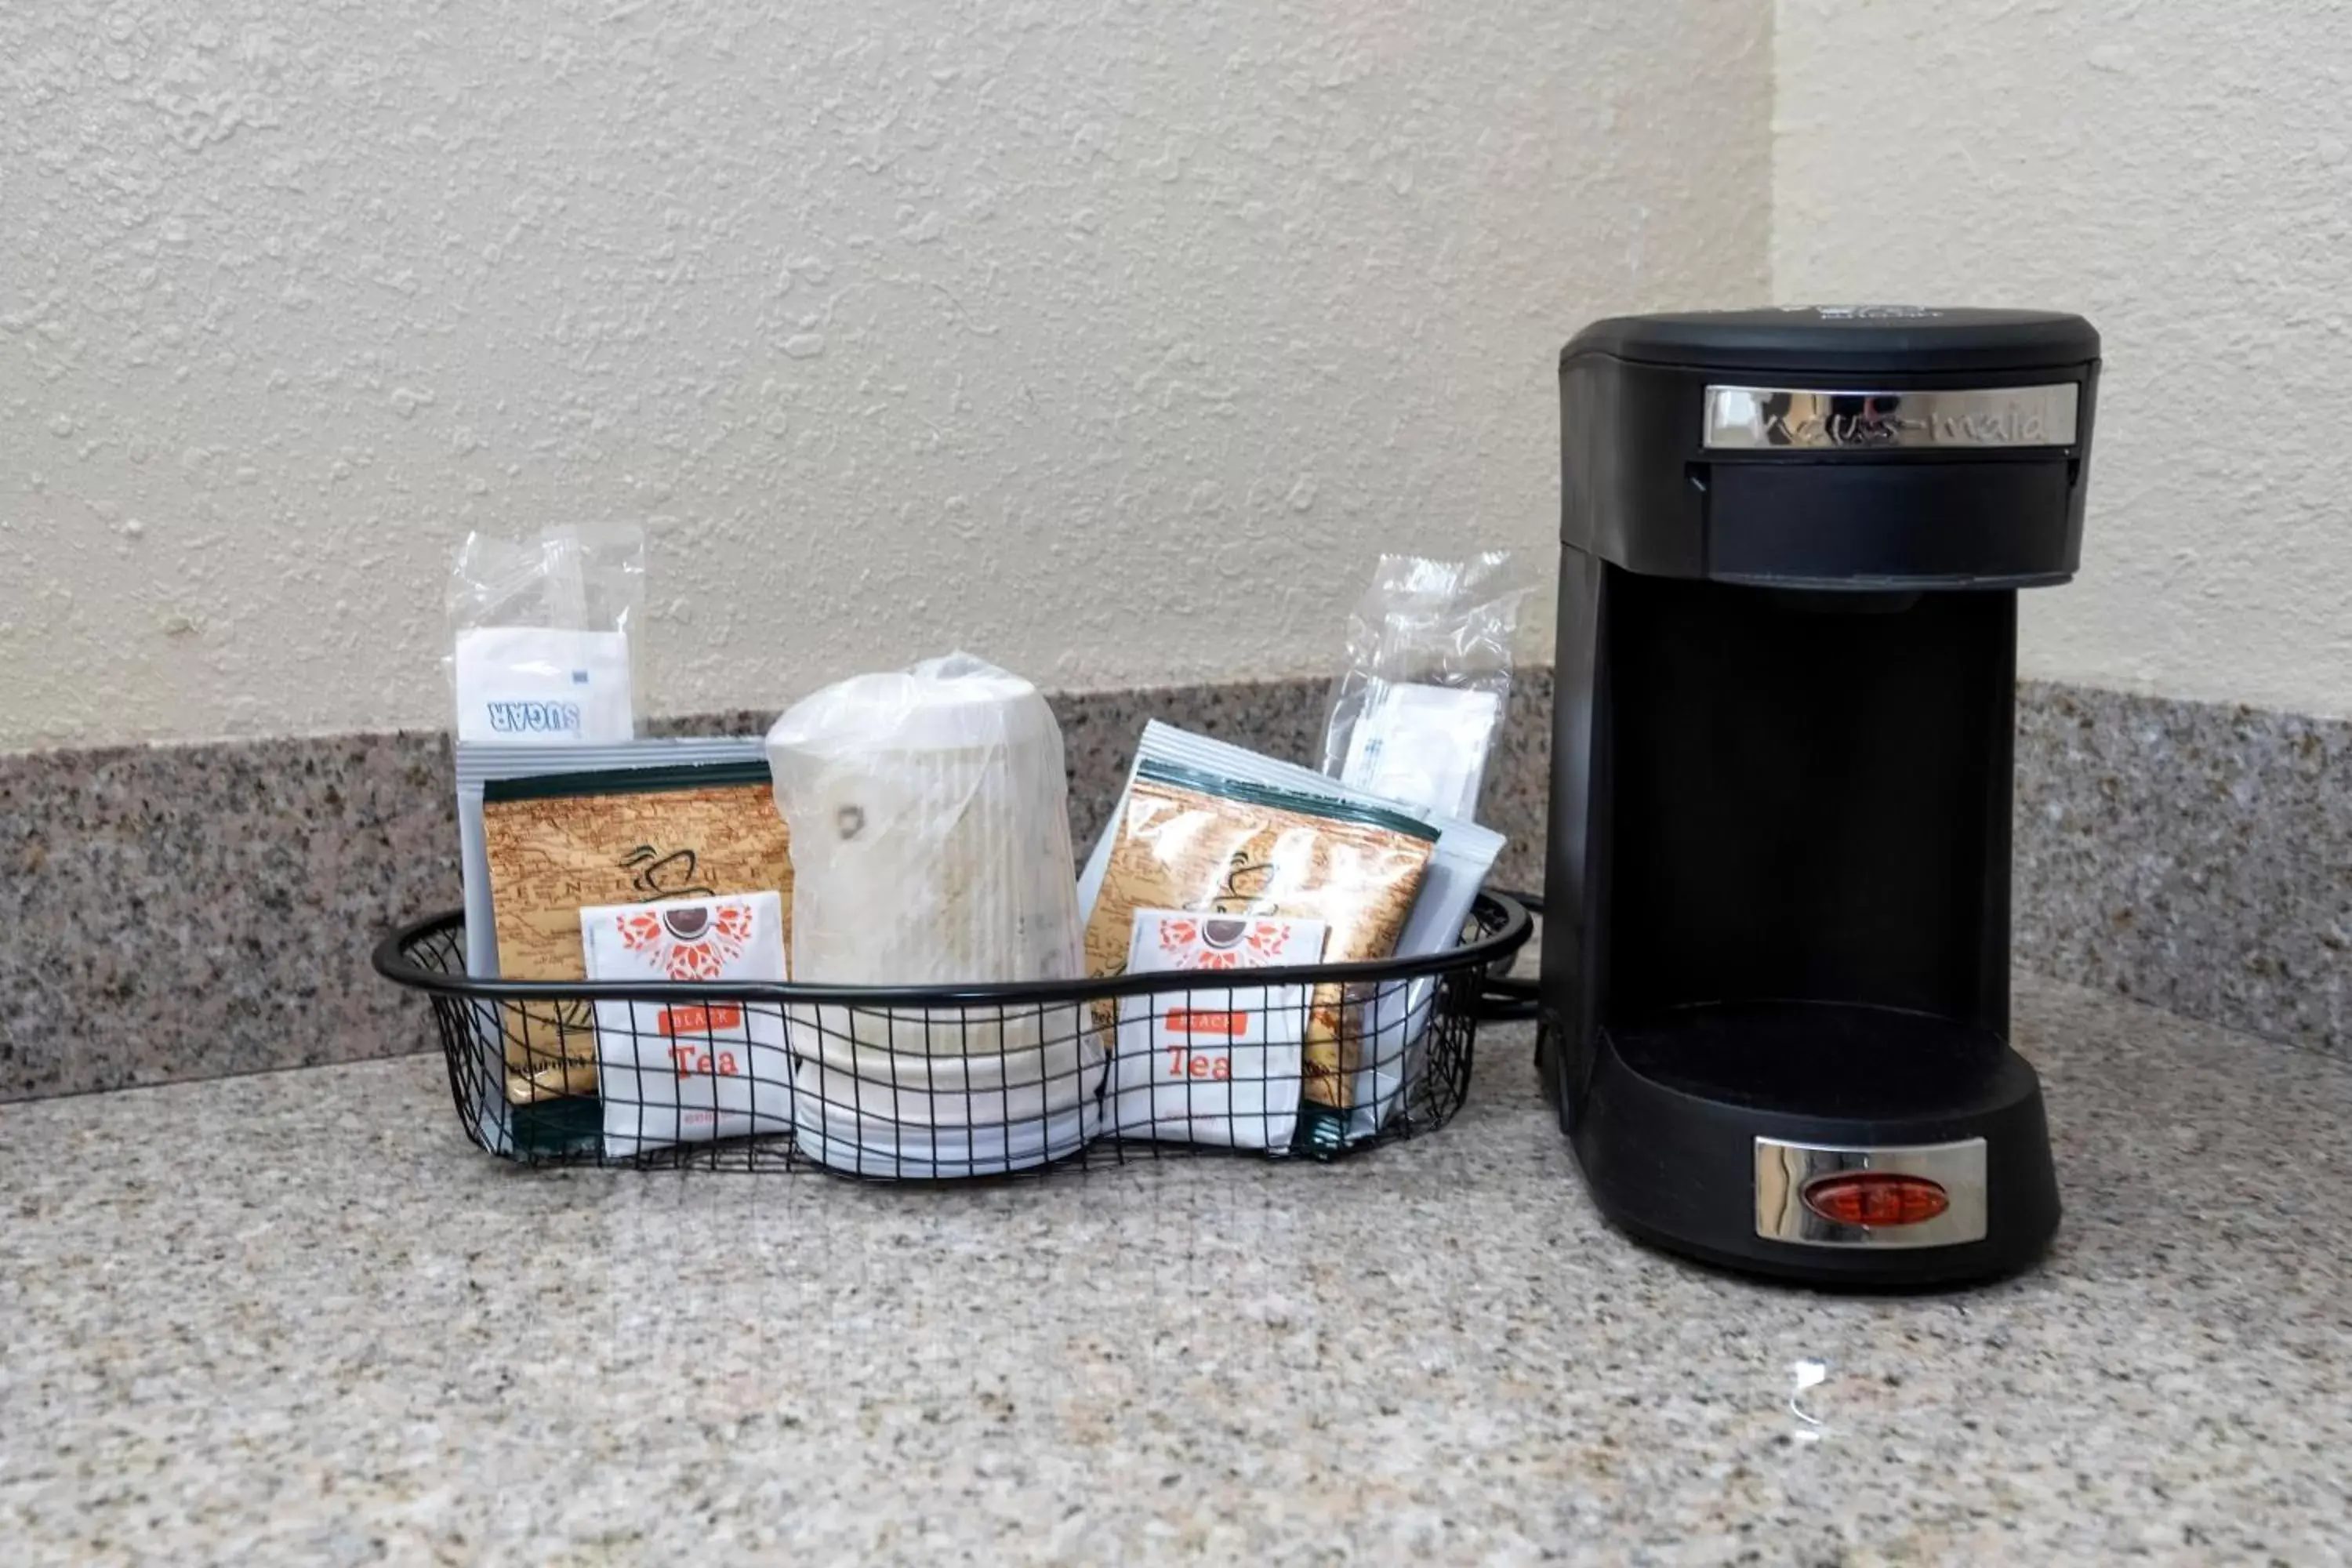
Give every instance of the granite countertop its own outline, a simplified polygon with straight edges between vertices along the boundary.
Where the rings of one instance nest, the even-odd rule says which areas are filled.
[[[0,1534],[11,1560],[598,1561],[786,1546],[808,1561],[1474,1559],[2038,1561],[2111,1554],[2320,1561],[2352,1553],[2352,1072],[2343,1061],[2192,1025],[2114,997],[2021,979],[2019,1043],[2043,1068],[2069,1217],[2044,1267],[1968,1294],[1838,1298],[1744,1282],[1639,1250],[1601,1225],[1535,1092],[1524,1031],[1490,1031],[1469,1108],[1444,1133],[1324,1170],[1206,1158],[972,1191],[887,1190],[828,1178],[509,1170],[463,1143],[436,1058],[421,1058],[0,1107]],[[1793,1364],[1828,1366],[1804,1422],[1790,1411]]]

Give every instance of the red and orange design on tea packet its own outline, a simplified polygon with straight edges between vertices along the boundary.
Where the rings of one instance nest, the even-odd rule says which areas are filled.
[[[1171,967],[1215,970],[1257,967],[1289,962],[1311,961],[1313,954],[1292,959],[1284,951],[1291,945],[1295,921],[1212,916],[1164,920],[1159,929],[1159,944],[1165,954],[1182,954],[1190,961]]]
[[[755,924],[752,910],[746,903],[723,902],[709,907],[641,908],[618,915],[616,922],[623,946],[631,952],[646,955],[671,981],[709,981],[719,979],[727,966],[742,954],[752,937]]]

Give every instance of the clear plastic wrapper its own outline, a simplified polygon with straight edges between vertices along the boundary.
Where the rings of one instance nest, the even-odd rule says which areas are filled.
[[[1047,703],[1027,680],[958,653],[901,671],[856,677],[812,695],[778,719],[766,741],[778,805],[793,837],[793,976],[804,984],[913,986],[1073,979],[1079,974],[1079,931],[1061,732]],[[792,1009],[791,1047],[796,1058],[794,1111],[803,1149],[824,1163],[913,1174],[930,1165],[1007,1169],[1067,1154],[1093,1132],[1104,1049],[1075,1005],[941,1009],[808,1005]]]
[[[1343,783],[1431,813],[1474,820],[1489,751],[1507,705],[1519,613],[1532,587],[1521,579],[1508,552],[1496,550],[1455,562],[1400,554],[1381,556],[1370,585],[1349,617],[1345,664],[1333,688],[1322,760],[1322,771]]]
[[[452,652],[448,660],[459,742],[510,745],[606,744],[627,742],[636,735],[646,575],[646,539],[635,523],[553,526],[520,542],[478,532],[467,535],[454,562],[447,597]]]

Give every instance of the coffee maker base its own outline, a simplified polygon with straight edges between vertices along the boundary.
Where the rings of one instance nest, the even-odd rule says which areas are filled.
[[[2059,1207],[2038,1079],[2030,1066],[1996,1036],[1945,1019],[1892,1009],[1843,1005],[1775,1003],[1685,1008],[1600,1033],[1582,1084],[1567,1085],[1565,1120],[1579,1163],[1601,1212],[1634,1238],[1719,1266],[1818,1285],[1909,1287],[1958,1284],[2012,1273],[2038,1258],[2056,1229]]]

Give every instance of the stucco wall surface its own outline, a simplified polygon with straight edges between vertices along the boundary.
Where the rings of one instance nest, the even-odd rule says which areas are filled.
[[[1767,286],[1769,11],[1743,0],[1601,5],[881,0],[515,0],[508,5],[23,0],[0,8],[0,748],[442,723],[446,559],[467,529],[635,517],[656,540],[648,704],[660,712],[780,705],[824,679],[963,644],[1060,688],[1323,670],[1336,655],[1341,609],[1381,548],[1523,544],[1549,564],[1557,516],[1555,350],[1600,311],[1758,298]]]
[[[2352,8],[2326,0],[2160,4],[1872,3],[1868,0],[1780,0],[1775,28],[1773,287],[1780,299],[1892,299],[2038,305],[2082,311],[2102,330],[2105,354],[2083,569],[2074,584],[2024,596],[2020,664],[2027,675],[2131,691],[2352,717]]]

